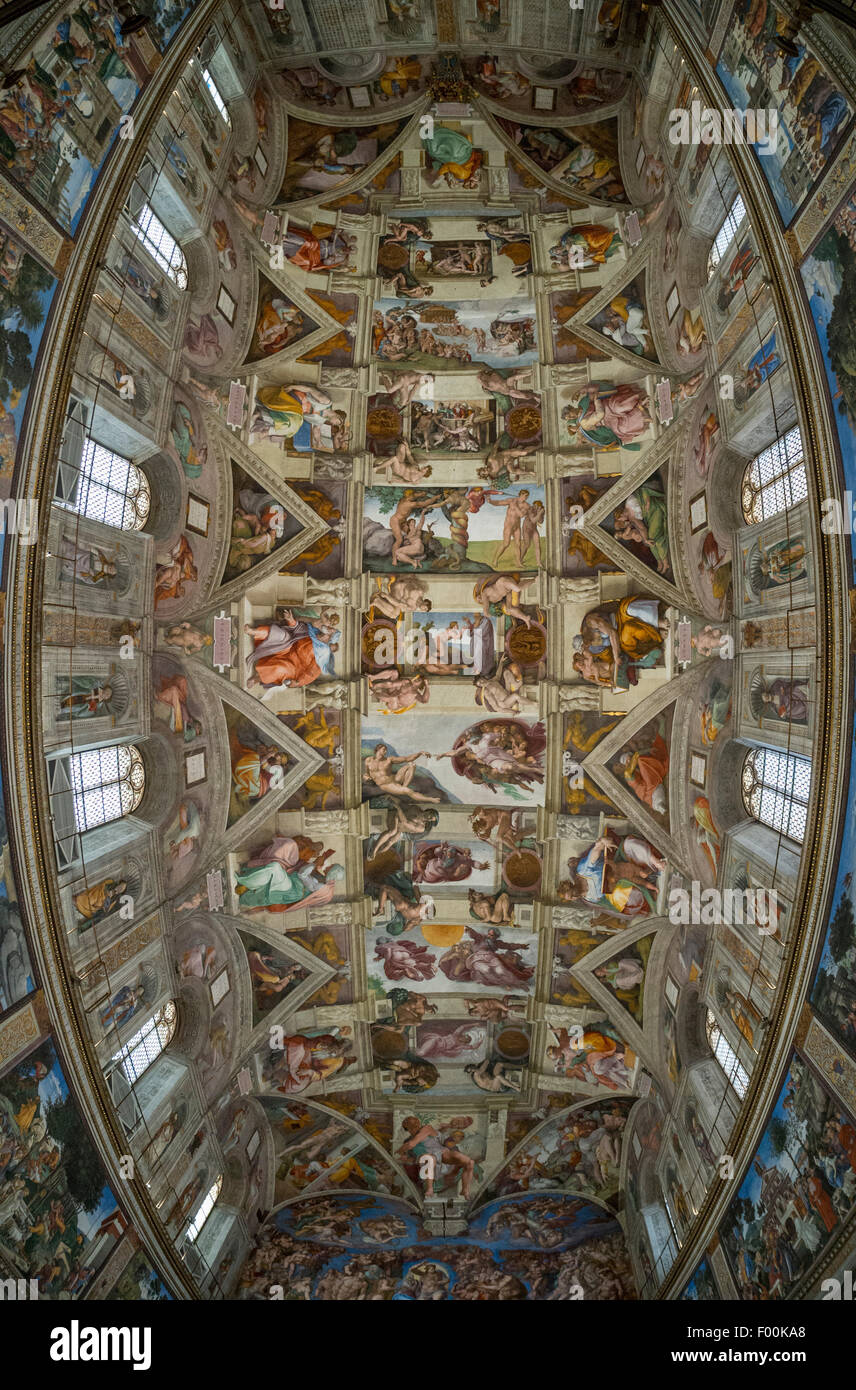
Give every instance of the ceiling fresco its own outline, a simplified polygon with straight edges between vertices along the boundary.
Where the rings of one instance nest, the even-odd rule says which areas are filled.
[[[856,934],[847,774],[854,406],[848,300],[854,261],[853,123],[856,65],[834,17],[724,0],[642,5],[519,0],[137,4],[144,26],[102,0],[0,25],[0,491],[4,505],[6,693],[0,905],[0,1279],[36,1279],[45,1299],[365,1301],[769,1301],[818,1298],[856,1239]],[[670,138],[671,114],[703,102],[741,118],[769,103],[781,143]],[[129,112],[144,133],[137,145],[116,133]]]

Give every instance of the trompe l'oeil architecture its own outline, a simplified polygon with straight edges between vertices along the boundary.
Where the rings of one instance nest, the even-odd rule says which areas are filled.
[[[856,1239],[856,849],[850,777],[852,535],[856,478],[856,32],[827,7],[743,1],[286,0],[282,3],[59,0],[0,21],[0,484],[4,505],[3,861],[0,888],[0,1279],[37,1279],[41,1298],[285,1299],[520,1300],[811,1299],[848,1265]]]

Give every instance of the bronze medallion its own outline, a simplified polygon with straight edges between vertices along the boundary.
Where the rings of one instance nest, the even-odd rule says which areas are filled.
[[[539,628],[528,628],[519,622],[507,635],[506,642],[508,653],[512,660],[523,666],[534,666],[545,658],[547,642],[546,632]]]
[[[513,850],[506,859],[502,869],[503,875],[510,886],[519,889],[528,889],[537,884],[541,876],[541,862],[539,856],[532,851],[524,850]]]
[[[513,406],[506,416],[506,427],[510,436],[515,440],[524,442],[536,439],[541,434],[542,426],[542,418],[540,408],[530,404]]]

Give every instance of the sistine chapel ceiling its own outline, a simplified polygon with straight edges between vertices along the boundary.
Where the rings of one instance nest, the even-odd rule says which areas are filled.
[[[468,0],[167,5],[86,0],[23,12],[0,29],[6,76],[0,95],[0,462],[5,538],[4,872],[0,900],[0,1276],[39,1280],[43,1298],[619,1300],[810,1298],[848,1259],[856,1201],[856,950],[847,780],[854,404],[848,306],[854,273],[854,35],[833,12],[799,18],[796,5]],[[765,138],[732,143],[698,133],[707,112],[766,113]]]

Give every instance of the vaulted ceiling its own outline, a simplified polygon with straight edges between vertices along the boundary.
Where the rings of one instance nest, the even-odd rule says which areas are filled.
[[[6,882],[0,941],[0,1275],[42,1277],[49,1296],[495,1299],[808,1296],[849,1249],[854,1053],[849,841],[836,850],[847,797],[850,538],[820,522],[853,479],[848,290],[856,247],[847,161],[852,124],[851,57],[833,20],[740,3],[572,6],[552,0],[386,0],[383,15],[355,3],[136,5],[150,22],[132,34],[101,0],[94,6],[57,5],[0,30],[8,77],[0,96],[1,416],[6,512]],[[702,136],[703,108],[753,113],[764,101],[780,123],[776,149]],[[82,1250],[59,1261],[57,1224],[23,1238],[49,1200],[74,1213]]]

